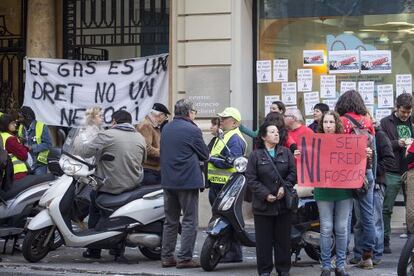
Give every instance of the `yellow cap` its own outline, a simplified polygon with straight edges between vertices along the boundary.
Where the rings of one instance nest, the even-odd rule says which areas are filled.
[[[238,109],[237,109],[233,107],[227,107],[223,112],[216,114],[220,117],[231,117],[235,119],[236,121],[240,122],[241,120],[241,115]]]

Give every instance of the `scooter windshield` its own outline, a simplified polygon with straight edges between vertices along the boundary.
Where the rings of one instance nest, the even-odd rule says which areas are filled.
[[[86,127],[82,127],[78,128],[75,128],[71,129],[68,135],[62,148],[63,151],[75,156],[82,157],[82,145],[91,142],[94,137],[96,137],[96,133],[91,133],[91,131]],[[88,158],[86,161],[91,164],[95,164],[95,158]]]

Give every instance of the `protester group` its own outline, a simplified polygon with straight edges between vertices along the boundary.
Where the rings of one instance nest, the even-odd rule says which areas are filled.
[[[97,159],[97,175],[109,180],[98,189],[91,192],[88,227],[93,228],[99,219],[100,213],[95,201],[99,193],[119,194],[144,185],[159,185],[163,188],[165,217],[162,241],[161,267],[192,268],[199,267],[199,262],[193,257],[198,225],[199,192],[206,189],[211,206],[236,169],[223,159],[231,157],[249,156],[245,174],[248,188],[251,193],[256,240],[257,270],[260,276],[270,275],[274,267],[279,275],[289,275],[291,267],[291,246],[290,242],[292,211],[285,203],[286,191],[297,186],[296,160],[301,156],[300,137],[314,133],[362,135],[367,135],[367,146],[364,150],[367,162],[363,192],[340,188],[314,188],[313,194],[318,206],[320,222],[321,275],[330,275],[332,270],[337,275],[350,275],[346,270],[346,262],[363,269],[372,269],[391,253],[391,218],[396,198],[402,187],[405,199],[407,186],[412,185],[414,168],[413,121],[411,117],[414,101],[410,93],[398,95],[393,113],[379,122],[372,118],[359,92],[352,90],[341,94],[333,111],[325,104],[319,103],[314,106],[314,122],[307,127],[299,109],[286,108],[282,101],[273,102],[268,113],[257,130],[253,130],[246,126],[239,111],[233,107],[227,107],[211,120],[212,139],[206,146],[201,129],[195,123],[197,112],[194,103],[187,99],[178,100],[175,105],[172,120],[168,121],[170,112],[166,106],[156,102],[147,116],[136,125],[132,124],[131,114],[124,110],[116,111],[112,117],[112,125],[104,127],[101,108],[95,107],[88,109],[85,116],[82,134],[78,142],[77,153],[84,158],[91,158],[98,153],[114,155],[114,162],[107,162]],[[52,144],[47,126],[37,120],[31,107],[24,106],[19,110],[17,118],[7,114],[1,114],[0,120],[1,144],[11,157],[13,174],[9,182],[16,186],[28,174],[45,174],[47,170],[47,156]],[[234,242],[221,262],[243,262],[243,256],[240,244]],[[85,258],[101,259],[101,249],[89,249],[82,253]],[[407,212],[407,234],[412,230],[411,213]],[[181,237],[181,244],[177,253],[176,246],[179,230]],[[113,255],[123,255],[122,249],[108,252]],[[335,262],[332,258],[332,242],[335,241]],[[248,149],[249,141],[247,137],[253,138],[253,148]],[[351,231],[354,237],[353,248],[350,247]],[[407,202],[407,209],[413,207],[411,202]],[[351,223],[353,216],[356,223]]]

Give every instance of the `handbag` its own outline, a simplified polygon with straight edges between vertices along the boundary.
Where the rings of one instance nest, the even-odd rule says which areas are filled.
[[[292,186],[286,184],[284,180],[279,173],[277,168],[274,163],[270,155],[267,150],[264,150],[273,168],[276,173],[277,177],[284,188],[285,196],[284,194],[285,204],[287,209],[295,212],[298,209],[299,199],[297,192]]]

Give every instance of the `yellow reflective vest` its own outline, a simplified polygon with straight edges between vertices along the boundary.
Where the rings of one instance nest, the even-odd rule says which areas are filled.
[[[37,121],[36,120],[35,131],[35,137],[37,145],[42,143],[42,139],[41,139],[43,132],[44,127],[44,123]],[[47,164],[47,159],[49,151],[50,150],[45,150],[43,151],[38,153],[37,158],[37,162],[44,164]],[[18,132],[18,136],[21,137],[23,137],[23,125],[20,125]]]
[[[220,184],[226,184],[231,174],[237,171],[232,167],[227,169],[217,168],[213,163],[209,162],[208,165],[208,180],[213,183]],[[225,132],[223,140],[222,142],[220,139],[216,139],[215,143],[210,153],[212,157],[213,156],[217,156],[221,153],[225,146],[233,135],[238,135],[242,139],[245,144],[245,151],[247,147],[247,144],[242,134],[238,128]]]
[[[13,168],[14,174],[26,172],[28,172],[27,166],[26,165],[24,161],[22,161],[12,154],[10,152],[9,155],[13,164]],[[6,132],[1,132],[1,136],[3,141],[3,148],[6,149],[6,142],[8,138],[12,136],[12,135]]]

